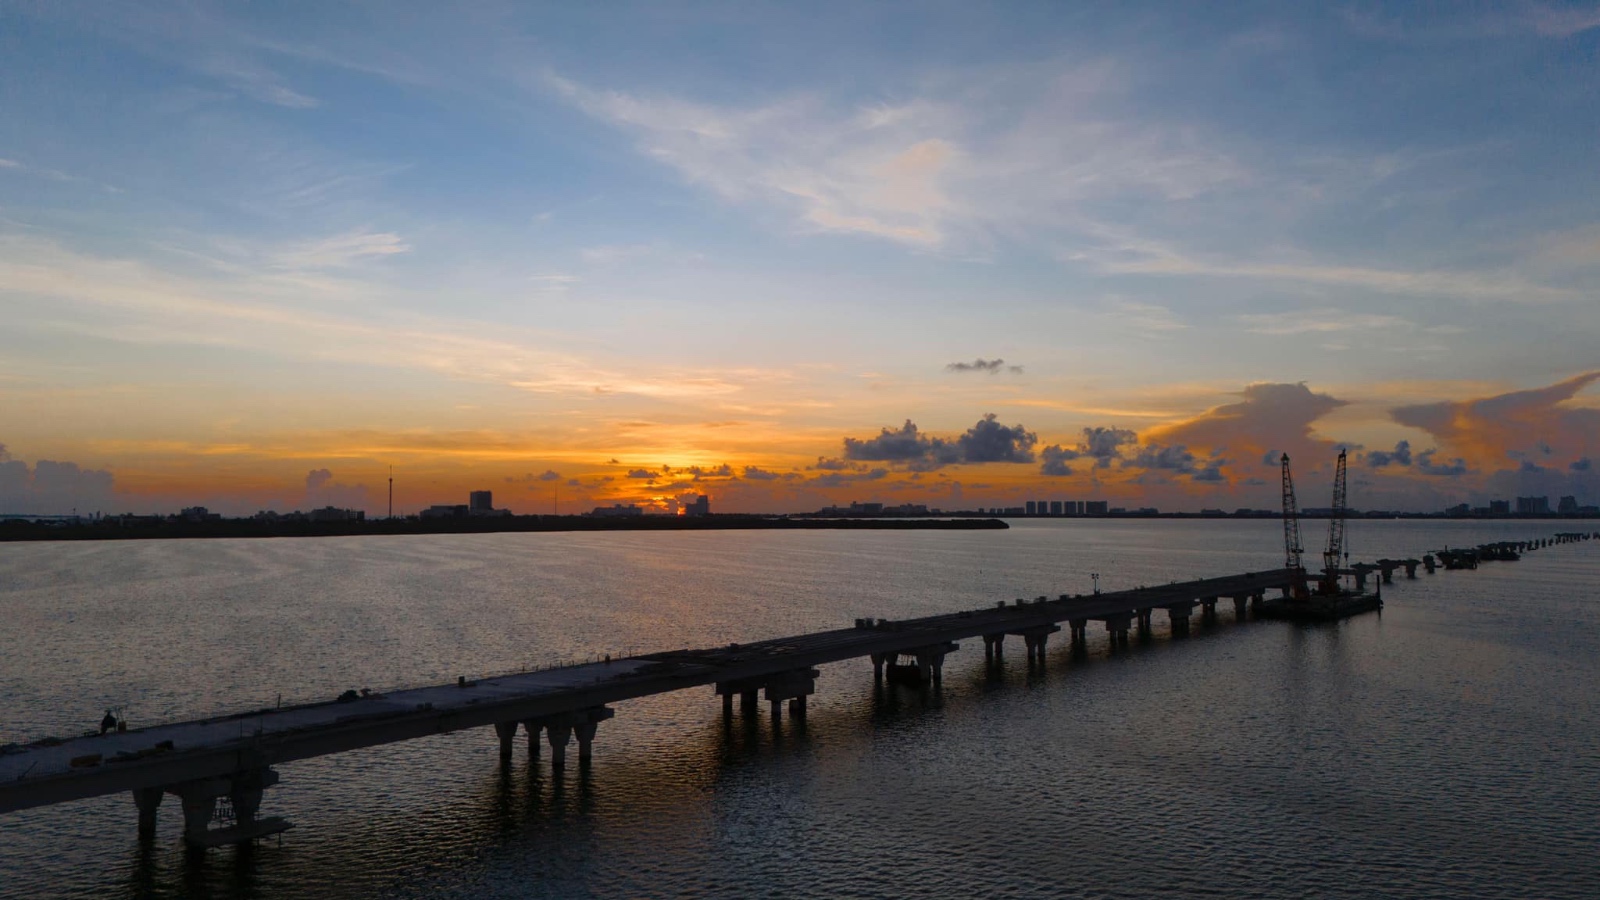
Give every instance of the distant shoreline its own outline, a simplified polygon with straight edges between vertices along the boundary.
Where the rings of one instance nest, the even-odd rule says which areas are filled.
[[[1011,526],[997,518],[904,518],[818,519],[759,516],[719,515],[700,518],[657,516],[598,518],[578,516],[519,516],[428,520],[394,519],[336,522],[263,522],[247,519],[198,522],[180,520],[123,525],[107,521],[65,525],[17,521],[0,523],[0,542],[323,537],[393,535],[655,531],[794,530],[1004,530]]]

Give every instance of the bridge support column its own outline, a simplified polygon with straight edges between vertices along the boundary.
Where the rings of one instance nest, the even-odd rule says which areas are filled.
[[[557,769],[564,767],[567,747],[573,731],[571,724],[551,722],[545,728],[551,751],[552,766]]]
[[[1152,614],[1152,609],[1148,608],[1144,608],[1136,611],[1136,617],[1138,637],[1142,640],[1147,640],[1151,638],[1153,632],[1151,620]]]
[[[495,723],[494,726],[499,743],[499,753],[501,761],[508,761],[512,758],[517,725],[517,721]]]
[[[577,739],[579,751],[578,753],[580,764],[591,762],[594,737],[597,733],[598,721],[587,721],[573,726],[574,733]]]
[[[258,813],[264,790],[278,782],[279,775],[269,768],[242,771],[231,776],[203,779],[170,786],[163,789],[180,797],[185,822],[184,837],[186,842],[195,846],[207,847],[223,843],[240,843],[290,828],[289,823],[277,818],[258,820]],[[228,798],[232,814],[232,822],[219,829],[212,830],[208,827],[217,814],[217,800],[222,797]],[[147,794],[145,799],[136,798],[141,807],[141,831],[144,825],[144,813],[148,803],[150,824],[153,829],[155,807],[160,802],[150,803]]]
[[[1192,602],[1167,607],[1170,628],[1173,635],[1183,635],[1189,633],[1191,616],[1194,604]]]
[[[1070,631],[1070,642],[1075,651],[1082,651],[1086,649],[1087,619],[1074,619],[1069,621]]]
[[[1105,624],[1110,644],[1114,647],[1119,646],[1126,646],[1129,642],[1129,631],[1133,624],[1136,613],[1130,612],[1096,617]]]
[[[138,811],[138,834],[141,839],[148,839],[154,837],[157,825],[157,813],[164,796],[164,791],[160,788],[143,788],[132,791]]]
[[[959,644],[948,643],[912,648],[889,654],[888,676],[890,681],[918,685],[932,684],[936,688],[942,686],[942,667],[944,656],[958,649]],[[903,664],[896,662],[900,656],[910,657],[911,662]]]
[[[1216,623],[1216,607],[1219,598],[1212,597],[1210,598],[1205,598],[1201,600],[1202,612],[1202,624],[1210,625]]]
[[[882,681],[884,674],[884,666],[893,661],[893,654],[883,653],[872,653],[870,657],[874,667],[874,681],[878,682]]]
[[[789,712],[791,719],[804,719],[807,712],[807,700],[806,696],[802,695],[789,699]]]
[[[1234,606],[1236,621],[1242,621],[1246,619],[1248,596],[1235,596],[1232,598]]]
[[[1060,626],[1052,624],[1047,624],[1009,632],[1009,634],[1021,636],[1024,640],[1028,665],[1044,665],[1046,656],[1046,647],[1049,636],[1060,631]]]
[[[540,756],[540,740],[541,732],[544,726],[540,720],[526,720],[522,723],[525,730],[529,756],[530,760],[537,760]]]
[[[754,714],[758,708],[759,698],[759,694],[758,690],[753,688],[740,692],[741,704],[741,712],[747,715]]]
[[[1257,593],[1250,597],[1251,611],[1259,613],[1265,601],[1265,596],[1261,593]]]
[[[1408,559],[1403,562],[1408,580],[1417,578],[1416,571],[1420,561],[1413,559]]]
[[[1004,642],[1006,634],[998,634],[984,635],[983,639],[985,647],[985,661],[992,664],[1001,662]]]
[[[1373,567],[1362,564],[1358,564],[1352,567],[1351,571],[1355,580],[1357,591],[1365,591],[1368,576],[1373,569]]]

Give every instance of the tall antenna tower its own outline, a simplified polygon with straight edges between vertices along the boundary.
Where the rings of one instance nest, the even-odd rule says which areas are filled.
[[[393,519],[393,468],[391,463],[388,481],[388,518]]]

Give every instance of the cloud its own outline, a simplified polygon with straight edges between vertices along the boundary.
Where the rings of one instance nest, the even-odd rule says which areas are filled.
[[[951,464],[966,463],[976,464],[996,462],[1025,463],[1034,461],[1032,450],[1038,436],[1019,425],[1010,427],[1000,424],[993,413],[986,415],[965,432],[953,440],[931,436],[919,430],[909,418],[900,429],[882,428],[879,435],[868,439],[844,438],[844,458],[858,461],[886,461],[905,465],[915,471],[925,471]]]
[[[1310,390],[1304,383],[1258,383],[1246,387],[1241,393],[1242,401],[1213,408],[1187,421],[1151,429],[1143,438],[1150,443],[1173,446],[1182,446],[1214,456],[1227,449],[1230,456],[1267,460],[1269,447],[1276,453],[1287,453],[1293,458],[1308,456],[1313,462],[1331,453],[1336,444],[1313,435],[1312,426],[1320,417],[1346,405],[1345,401]]]
[[[1039,473],[1046,476],[1059,477],[1071,475],[1073,471],[1067,462],[1077,458],[1080,454],[1075,450],[1063,448],[1059,445],[1052,445],[1043,448],[1040,452],[1042,461]]]
[[[1366,454],[1364,458],[1367,466],[1373,468],[1383,468],[1392,465],[1408,467],[1412,464],[1412,455],[1409,441],[1401,440],[1396,445],[1393,451],[1372,451]]]
[[[1569,465],[1569,469],[1574,472],[1589,472],[1592,468],[1592,460],[1588,457],[1583,457],[1574,461]],[[3,451],[3,446],[0,446],[0,451]]]
[[[0,442],[0,462],[3,462],[11,460],[11,455],[6,445]]]
[[[50,515],[83,514],[111,511],[116,501],[114,478],[111,471],[81,468],[76,462],[39,460],[31,468],[25,461],[12,459],[0,444],[0,513]]]
[[[816,464],[810,468],[827,471],[847,471],[859,467],[846,460],[837,458],[832,458],[818,457]],[[910,425],[909,419],[907,424]]]
[[[743,477],[748,480],[755,481],[768,481],[777,480],[785,477],[779,473],[769,471],[753,466],[745,466],[743,469]]]
[[[626,477],[633,479],[638,479],[653,480],[658,476],[657,472],[647,469],[639,468],[628,471]]]
[[[1430,449],[1417,454],[1415,468],[1417,472],[1429,476],[1449,478],[1459,478],[1469,473],[1469,468],[1463,459],[1457,458],[1446,464],[1434,464],[1433,459],[1438,450]]]
[[[278,254],[277,262],[280,267],[313,269],[345,267],[367,258],[378,258],[407,253],[413,248],[398,235],[391,232],[372,232],[357,230],[342,234],[294,245]]]
[[[1426,431],[1453,453],[1487,468],[1495,466],[1510,456],[1558,453],[1569,458],[1581,455],[1600,444],[1600,410],[1569,404],[1579,393],[1600,379],[1600,370],[1578,375],[1545,387],[1462,401],[1449,401],[1392,408],[1390,416],[1397,423]]]
[[[989,360],[978,358],[971,363],[961,362],[953,362],[946,365],[945,370],[951,372],[963,373],[970,372],[984,372],[992,375],[998,373],[1004,364],[1004,360],[1000,358]],[[1021,367],[1012,366],[1013,371],[1019,370]]]
[[[333,473],[326,468],[312,470],[308,473],[305,480],[305,487],[308,492],[316,491],[321,488],[333,478]]]

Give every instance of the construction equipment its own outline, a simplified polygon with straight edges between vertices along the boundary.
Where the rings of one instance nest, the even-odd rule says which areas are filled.
[[[1281,468],[1283,507],[1283,519],[1285,546],[1285,568],[1290,570],[1303,569],[1302,556],[1303,551],[1300,534],[1297,505],[1290,468],[1290,458],[1285,452],[1281,458]]]
[[[1339,575],[1341,564],[1344,560],[1345,523],[1347,506],[1347,450],[1341,449],[1337,460],[1327,544],[1323,554],[1324,560],[1321,589],[1324,594],[1338,593],[1340,580]]]

